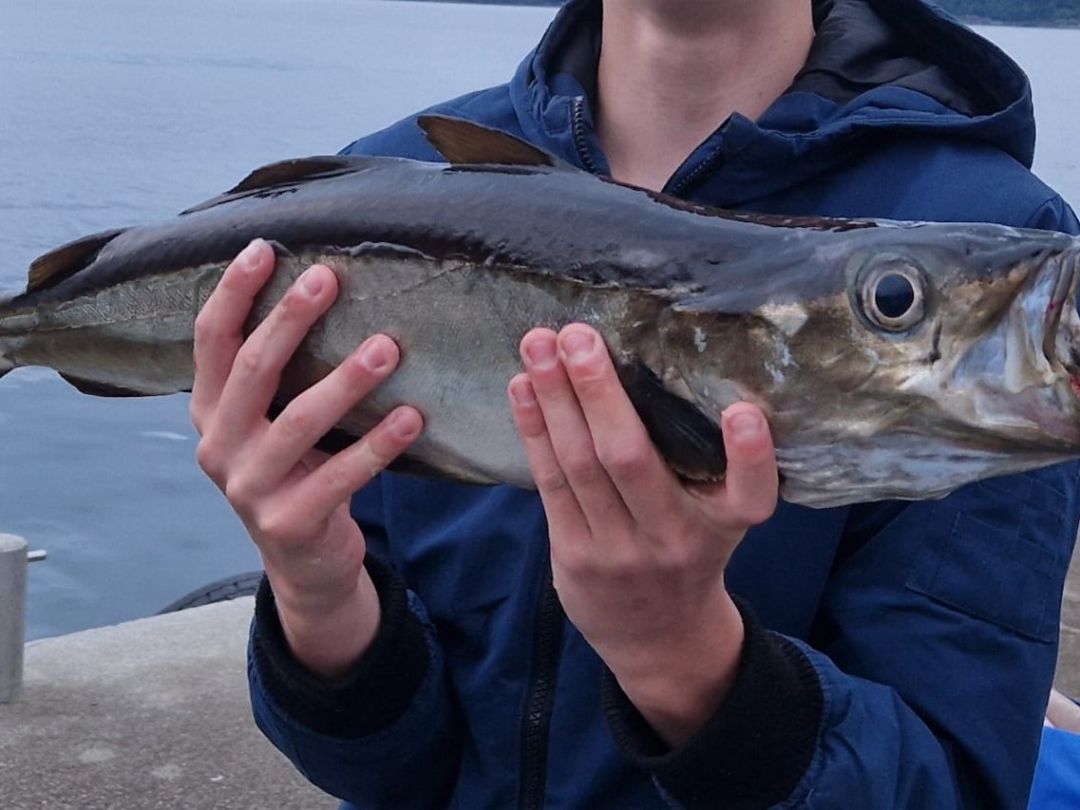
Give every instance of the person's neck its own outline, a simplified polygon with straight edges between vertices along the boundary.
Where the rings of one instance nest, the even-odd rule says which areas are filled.
[[[788,88],[805,61],[814,37],[811,0],[607,0],[604,7],[596,118],[599,137],[615,179],[659,191],[690,153],[735,112],[755,120]]]

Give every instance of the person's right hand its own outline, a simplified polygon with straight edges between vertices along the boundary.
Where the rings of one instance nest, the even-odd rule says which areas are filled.
[[[313,324],[331,305],[337,294],[337,277],[327,266],[315,265],[307,269],[263,322],[245,339],[243,329],[255,297],[272,273],[275,256],[267,242],[257,239],[232,262],[196,319],[191,419],[201,436],[197,453],[198,463],[225,495],[259,549],[274,593],[286,639],[298,661],[319,676],[336,677],[351,667],[371,643],[379,624],[378,596],[364,567],[365,539],[347,509],[351,494],[371,481],[421,433],[422,418],[415,408],[400,406],[360,440],[332,457],[318,452],[313,446],[343,415],[392,373],[399,362],[398,346],[385,335],[373,335],[322,380],[295,398],[272,422],[266,417],[283,369]]]

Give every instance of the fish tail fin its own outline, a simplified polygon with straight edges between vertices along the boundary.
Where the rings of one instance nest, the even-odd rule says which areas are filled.
[[[10,304],[19,296],[13,295],[0,294],[0,378],[1,378],[18,366],[5,354],[5,334],[11,334],[4,329],[5,314],[12,308]]]
[[[0,338],[0,378],[2,378],[8,373],[16,368],[16,364],[5,355],[4,351],[3,340]]]

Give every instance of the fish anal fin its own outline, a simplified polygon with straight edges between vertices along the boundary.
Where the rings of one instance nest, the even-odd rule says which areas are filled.
[[[82,378],[60,371],[59,376],[83,394],[101,397],[120,398],[142,397],[148,394],[106,383]]]
[[[726,469],[726,455],[720,426],[694,404],[667,389],[653,371],[640,361],[618,363],[619,377],[654,444],[672,469],[682,478],[698,482],[717,481],[723,479]]]
[[[561,167],[567,165],[551,154],[513,135],[459,118],[441,115],[430,114],[420,116],[417,121],[431,145],[453,166],[489,165]]]
[[[75,274],[91,263],[104,246],[127,229],[115,229],[87,236],[63,245],[38,257],[31,262],[26,293],[54,286]]]
[[[326,454],[332,455],[346,449],[356,442],[359,438],[339,428],[333,427],[317,441],[314,448]]]

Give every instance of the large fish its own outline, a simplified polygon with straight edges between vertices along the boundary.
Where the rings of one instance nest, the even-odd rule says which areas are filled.
[[[740,398],[763,407],[776,441],[785,499],[818,507],[885,498],[936,498],[971,480],[1029,469],[1080,455],[1077,289],[1080,242],[1066,235],[987,225],[793,219],[718,211],[592,177],[513,137],[455,119],[428,116],[419,123],[449,164],[371,157],[326,157],[284,162],[257,170],[234,189],[165,223],[89,236],[35,260],[25,292],[0,305],[0,374],[19,366],[49,366],[85,393],[150,396],[188,390],[192,384],[192,321],[233,256],[256,236],[273,241],[278,270],[254,308],[251,325],[262,319],[302,270],[316,261],[332,266],[340,278],[340,298],[312,331],[284,373],[275,408],[319,380],[371,332],[387,332],[400,344],[404,359],[397,374],[337,425],[336,438],[360,436],[395,405],[409,402],[425,414],[426,430],[399,467],[477,483],[532,484],[506,401],[505,384],[519,370],[518,341],[534,325],[593,324],[605,337],[626,389],[661,452],[678,473],[695,481],[722,477],[725,463],[717,415]]]

